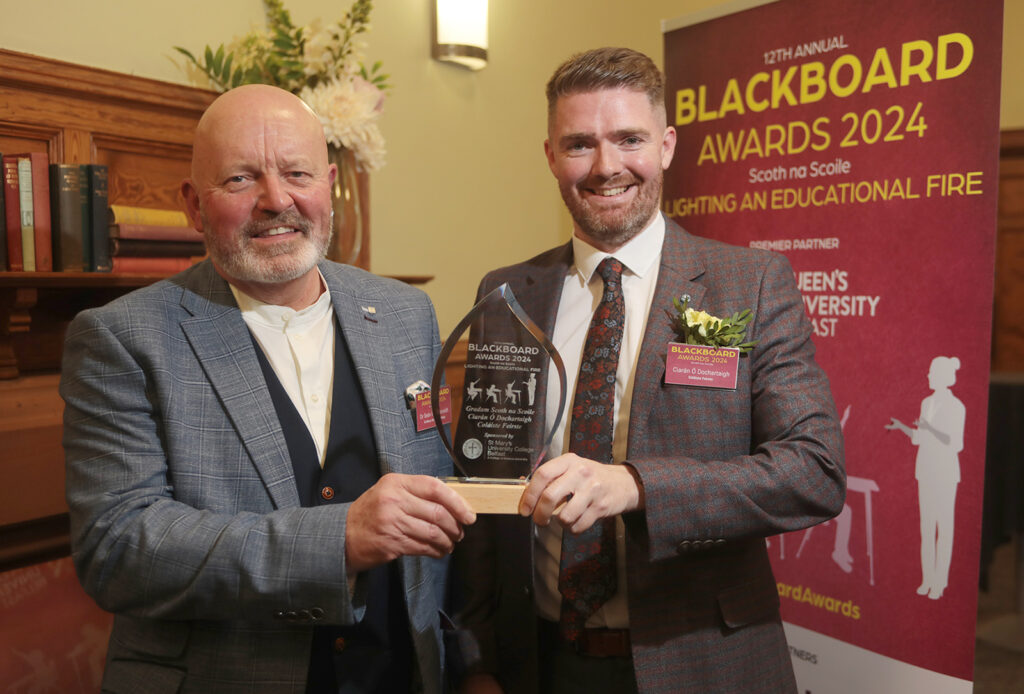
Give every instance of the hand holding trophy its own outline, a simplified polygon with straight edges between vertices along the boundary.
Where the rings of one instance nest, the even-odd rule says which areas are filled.
[[[444,426],[439,426],[439,433],[460,477],[446,479],[471,505],[477,513],[517,513],[519,500],[530,476],[541,462],[561,419],[566,397],[566,375],[562,359],[549,339],[524,311],[507,284],[502,284],[479,301],[458,325],[446,341],[435,366],[430,393],[434,421],[441,422],[441,389],[445,366],[455,346],[468,330],[469,339],[462,389],[461,413],[450,441]],[[557,392],[557,415],[553,426],[547,430],[544,424],[545,401]],[[545,388],[550,361],[560,381],[556,390]]]

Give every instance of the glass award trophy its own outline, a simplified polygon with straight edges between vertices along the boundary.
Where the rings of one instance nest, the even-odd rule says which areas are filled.
[[[517,513],[519,499],[532,473],[542,461],[554,433],[560,424],[566,400],[566,376],[563,361],[551,341],[527,315],[507,284],[501,284],[477,303],[455,329],[444,344],[433,373],[430,393],[434,421],[441,422],[441,393],[444,370],[453,349],[468,330],[468,340],[459,418],[450,439],[443,425],[438,428],[442,440],[452,458],[459,477],[445,479],[480,513]],[[544,413],[547,406],[557,407],[557,417],[551,430],[546,430]],[[554,365],[559,381],[557,390],[545,386],[550,363]],[[557,402],[546,402],[553,394],[557,392]]]

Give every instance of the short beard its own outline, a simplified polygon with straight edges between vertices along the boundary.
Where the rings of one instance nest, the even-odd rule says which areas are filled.
[[[575,223],[583,234],[607,247],[618,248],[634,238],[648,225],[658,208],[663,184],[663,172],[654,180],[650,180],[639,183],[638,197],[631,207],[612,218],[591,208],[576,195],[575,187],[560,187],[560,193]]]
[[[311,222],[294,211],[287,211],[269,220],[247,223],[229,239],[214,232],[206,234],[207,251],[214,263],[231,279],[247,282],[267,284],[279,284],[300,278],[313,269],[326,254],[333,232],[330,227],[324,235],[316,233]],[[303,237],[287,248],[273,254],[259,252],[250,243],[251,237],[258,232],[277,226],[294,226],[302,231]],[[204,217],[204,229],[211,228]]]

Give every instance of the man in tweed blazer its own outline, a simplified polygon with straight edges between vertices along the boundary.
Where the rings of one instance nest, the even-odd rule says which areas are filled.
[[[842,507],[845,485],[840,429],[826,378],[814,360],[811,330],[788,262],[781,256],[692,236],[657,212],[663,172],[672,158],[676,134],[666,123],[661,75],[648,57],[627,49],[600,49],[572,57],[548,83],[549,126],[546,155],[574,221],[573,241],[519,264],[497,270],[483,278],[480,296],[507,281],[524,309],[559,348],[573,381],[591,314],[604,291],[595,267],[608,254],[622,261],[625,325],[617,373],[612,465],[601,464],[570,453],[564,424],[522,497],[519,516],[484,516],[455,551],[461,586],[459,616],[469,671],[464,692],[794,692],[795,682],[779,614],[779,600],[765,545],[766,536],[810,526],[835,515]],[[665,383],[667,345],[678,339],[672,327],[673,299],[688,296],[692,307],[723,317],[748,308],[754,313],[745,338],[758,344],[740,363],[736,390],[676,386]],[[608,517],[618,517],[618,592],[590,616],[580,637],[569,642],[556,625],[562,603],[557,581],[561,533],[578,533]]]
[[[451,468],[435,431],[419,433],[403,398],[406,386],[429,378],[440,347],[433,308],[422,291],[321,259],[330,235],[330,185],[334,178],[320,122],[293,94],[263,84],[227,91],[207,111],[196,130],[192,176],[182,187],[192,220],[205,235],[211,258],[185,272],[78,316],[68,329],[60,391],[66,403],[64,436],[74,564],[86,591],[115,616],[103,686],[113,693],[379,691],[372,678],[407,672],[401,690],[441,692],[444,674],[439,615],[446,556],[474,516],[466,503],[437,479]],[[249,320],[270,315],[321,329],[327,371],[300,344],[317,330],[263,329]],[[360,630],[376,611],[374,594],[391,610],[386,648]],[[325,417],[288,396],[289,379],[314,403],[334,394]],[[369,481],[342,499],[361,463]],[[372,661],[389,663],[384,672],[369,673]],[[273,333],[288,335],[282,363],[280,346]],[[351,396],[339,397],[341,382],[349,383]],[[347,650],[360,655],[337,667]],[[288,408],[298,427],[284,427]],[[394,651],[408,657],[388,662]]]

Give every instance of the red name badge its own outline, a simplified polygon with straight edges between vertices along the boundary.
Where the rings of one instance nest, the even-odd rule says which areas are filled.
[[[714,347],[691,345],[669,342],[666,363],[666,383],[672,384],[735,390],[737,384],[740,349],[733,347]]]
[[[431,393],[427,391],[416,394],[416,413],[417,431],[423,431],[436,426],[431,405]],[[450,386],[445,385],[439,391],[439,408],[443,424],[450,424],[452,420],[451,413]]]

